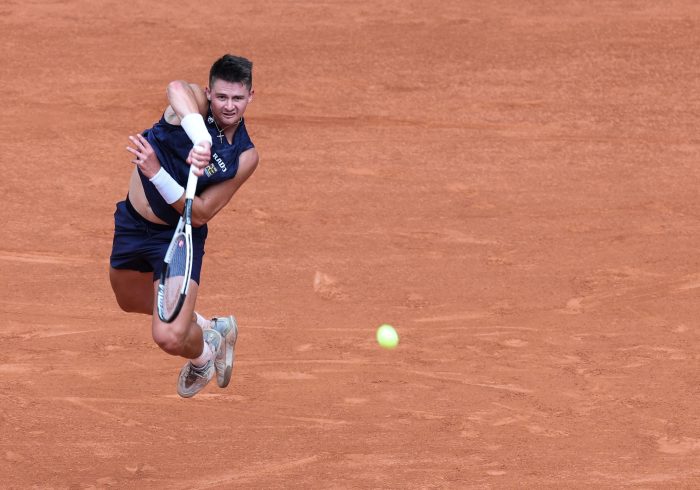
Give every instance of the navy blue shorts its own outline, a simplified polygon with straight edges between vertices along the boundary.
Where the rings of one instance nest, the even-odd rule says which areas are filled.
[[[174,232],[174,226],[152,223],[141,216],[133,207],[128,199],[117,203],[114,215],[115,227],[112,252],[110,258],[110,265],[115,269],[126,269],[144,272],[153,272],[154,281],[160,278],[163,260]],[[205,243],[207,235],[207,226],[192,229],[193,254],[192,279],[199,284]]]

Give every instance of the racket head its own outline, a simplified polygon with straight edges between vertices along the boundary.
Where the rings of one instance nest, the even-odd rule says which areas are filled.
[[[157,301],[158,316],[164,323],[171,323],[178,315],[184,303],[190,283],[192,263],[192,244],[191,233],[178,229],[173,236],[165,256],[158,286]]]

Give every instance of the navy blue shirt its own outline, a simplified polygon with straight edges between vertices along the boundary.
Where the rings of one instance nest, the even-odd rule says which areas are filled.
[[[230,145],[225,137],[219,139],[219,133],[210,109],[204,122],[213,141],[211,151],[212,159],[198,180],[195,195],[199,195],[204,190],[211,185],[234,178],[238,169],[240,154],[254,147],[245,127],[245,121],[241,120],[234,134],[232,143]],[[182,186],[186,187],[190,167],[186,160],[193,144],[181,126],[169,124],[163,115],[158,123],[143,133],[146,138],[153,148],[163,168]],[[138,170],[146,197],[155,215],[167,223],[175,226],[179,220],[180,214],[171,205],[167,204],[153,184]]]

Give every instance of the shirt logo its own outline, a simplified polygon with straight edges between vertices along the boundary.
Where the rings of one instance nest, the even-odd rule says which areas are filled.
[[[219,157],[217,153],[214,153],[212,157],[213,159],[218,165],[224,173],[228,170],[227,169],[225,162]]]
[[[213,162],[208,165],[204,170],[207,177],[211,177],[213,175],[221,169],[225,174],[227,171],[227,167],[225,163],[221,157],[220,158],[216,152],[212,156]]]

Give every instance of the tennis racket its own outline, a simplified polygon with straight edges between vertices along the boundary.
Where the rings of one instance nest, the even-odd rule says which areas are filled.
[[[171,323],[180,313],[188,292],[191,277],[193,257],[192,232],[191,216],[192,212],[192,206],[198,178],[194,171],[195,166],[191,165],[185,192],[185,200],[184,209],[166,253],[158,285],[157,300],[158,315],[161,321]]]

